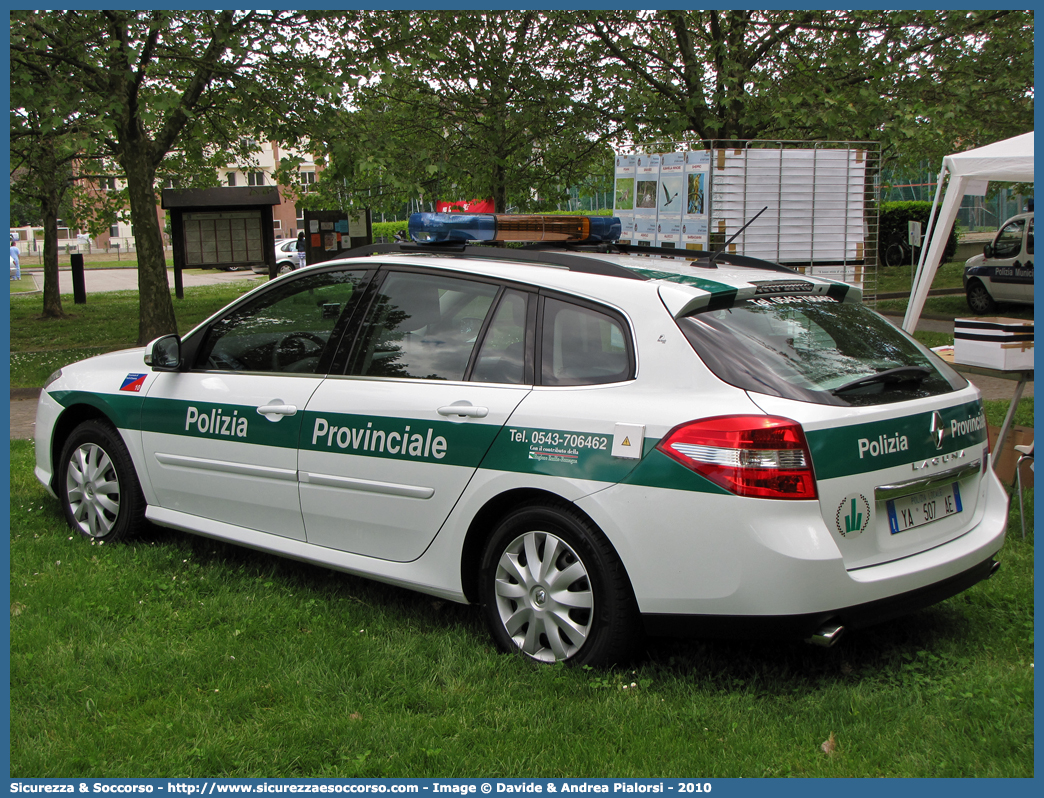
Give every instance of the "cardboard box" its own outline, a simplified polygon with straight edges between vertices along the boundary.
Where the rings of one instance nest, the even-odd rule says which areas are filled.
[[[997,452],[996,447],[996,441],[1000,431],[1000,427],[988,426],[988,437],[990,445],[991,463],[995,472],[1004,484],[1009,486],[1013,483],[1015,476],[1015,467],[1020,454],[1014,450],[1014,445],[1026,445],[1032,443],[1034,439],[1034,430],[1030,428],[1016,425],[1011,428],[1008,434],[1003,452]],[[1024,488],[1033,487],[1033,471],[1026,462],[1022,467],[1022,484]]]
[[[960,318],[954,320],[954,363],[1008,371],[1024,371],[1033,369],[1034,358],[1033,321],[998,317]]]

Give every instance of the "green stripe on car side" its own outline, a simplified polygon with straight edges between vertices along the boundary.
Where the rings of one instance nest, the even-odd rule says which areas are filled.
[[[932,411],[883,421],[805,432],[817,478],[822,480],[868,472],[930,459],[955,452],[967,447],[979,445],[986,440],[986,421],[981,402],[976,401],[939,411],[944,432],[941,446],[937,447],[932,434]]]
[[[501,427],[491,424],[427,420],[306,411],[304,415],[300,446],[304,450],[349,454],[358,456],[408,460],[458,466],[478,467]]]
[[[722,495],[730,495],[728,491],[682,465],[655,448],[657,440],[646,438],[645,445],[646,454],[638,465],[625,479],[621,480],[621,484]]]
[[[79,404],[89,405],[104,413],[119,429],[139,429],[144,397],[136,393],[99,393],[70,390],[55,390],[47,392],[53,399],[66,408]]]
[[[193,437],[201,439],[290,448],[297,448],[300,435],[300,422],[293,416],[281,416],[274,422],[259,414],[255,405],[239,405],[147,397],[143,408],[141,426],[142,431]]]
[[[306,411],[300,418],[284,417],[271,423],[251,405],[229,405],[113,394],[58,390],[49,394],[65,407],[83,403],[99,409],[120,428],[216,440],[442,464],[698,492],[724,494],[724,490],[655,449],[657,439],[646,438],[641,461],[611,456],[612,436],[559,430]],[[932,411],[894,419],[805,432],[818,479],[832,479],[927,460],[981,444],[986,438],[986,421],[981,402],[975,401],[939,411],[943,433],[942,446],[935,446]]]
[[[528,428],[508,425],[501,429],[489,453],[481,464],[484,469],[544,475],[615,483],[621,481],[637,464],[638,460],[620,458],[611,456],[613,435],[562,430]]]

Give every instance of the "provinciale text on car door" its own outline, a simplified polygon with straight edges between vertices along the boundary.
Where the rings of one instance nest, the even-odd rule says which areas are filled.
[[[529,296],[524,292],[461,276],[399,270],[388,272],[371,302],[343,376],[327,378],[312,397],[305,415],[300,457],[301,501],[308,543],[388,560],[409,561],[419,556],[434,538],[501,428],[532,386],[525,354]]]

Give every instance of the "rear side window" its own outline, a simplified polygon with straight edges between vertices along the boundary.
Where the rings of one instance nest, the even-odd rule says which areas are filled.
[[[622,320],[606,312],[548,297],[544,302],[540,357],[541,383],[550,386],[567,386],[601,384],[622,381],[631,378],[633,360]]]
[[[875,405],[946,393],[966,386],[966,380],[913,339],[861,304],[840,302],[824,296],[790,296],[741,301],[729,308],[703,311],[679,320],[679,326],[703,361],[723,381],[749,391],[822,404],[847,405]]]

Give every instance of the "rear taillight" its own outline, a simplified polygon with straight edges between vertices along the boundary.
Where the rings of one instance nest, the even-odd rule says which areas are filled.
[[[792,420],[769,416],[740,415],[715,417],[684,423],[671,430],[656,446],[660,451],[730,492],[744,496],[784,499],[817,499],[817,491],[809,450],[802,428]]]

